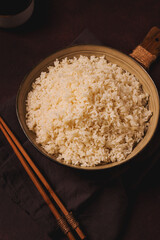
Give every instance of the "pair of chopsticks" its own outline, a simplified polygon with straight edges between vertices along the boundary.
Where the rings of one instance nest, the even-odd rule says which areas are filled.
[[[59,226],[66,236],[71,240],[75,240],[75,238],[70,229],[69,225],[71,226],[73,230],[75,230],[80,239],[85,239],[85,235],[84,234],[80,228],[78,223],[74,218],[71,212],[68,212],[68,211],[63,204],[59,198],[48,183],[44,177],[36,166],[31,159],[20,143],[16,138],[4,121],[0,116],[0,128],[20,161],[29,176],[35,185],[37,189],[50,209],[52,213],[56,219]],[[57,204],[62,213],[63,213],[64,217],[62,216],[56,208],[52,201],[53,199],[56,204]],[[44,186],[49,193],[49,197],[47,194],[45,190],[44,191]]]

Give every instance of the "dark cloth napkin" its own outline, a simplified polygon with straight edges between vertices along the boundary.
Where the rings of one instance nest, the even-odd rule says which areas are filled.
[[[125,164],[118,167],[106,170],[92,171],[79,170],[60,165],[45,157],[35,149],[25,136],[17,120],[15,104],[15,97],[0,107],[0,114],[12,130],[35,163],[61,199],[68,210],[73,212],[80,224],[88,239],[95,240],[106,240],[123,239],[126,224],[128,220],[130,207],[133,203],[134,196],[138,190],[142,185],[143,181],[153,169],[159,167],[160,151],[160,147],[159,126],[152,140],[144,151],[133,160]],[[12,200],[16,204],[32,218],[51,238],[57,240],[64,239],[64,236],[57,226],[57,224],[48,207],[44,202],[42,198],[25,171],[1,132],[0,134],[0,185],[3,190]],[[71,44],[102,44],[87,29]]]

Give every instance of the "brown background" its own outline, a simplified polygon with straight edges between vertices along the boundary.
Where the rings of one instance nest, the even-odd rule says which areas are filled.
[[[0,104],[2,105],[11,98],[15,96],[22,80],[27,73],[42,59],[54,52],[71,44],[86,27],[98,39],[105,45],[116,49],[128,54],[139,44],[152,26],[156,26],[160,27],[160,1],[156,0],[137,0],[133,1],[121,0],[106,1],[98,0],[83,0],[79,1],[73,0],[60,0],[56,1],[52,0],[37,0],[35,3],[35,10],[30,20],[23,25],[15,29],[0,29]],[[134,197],[134,203],[127,227],[120,239],[126,240],[155,239],[159,239],[160,233],[159,227],[160,223],[159,217],[160,215],[160,182],[159,171],[160,167],[159,164],[151,170],[143,181],[141,186],[137,191]],[[48,240],[50,239],[29,216],[10,200],[10,198],[0,188],[0,240],[20,240],[18,239],[31,240]],[[160,89],[160,63],[159,58],[151,67],[149,72],[159,91]]]

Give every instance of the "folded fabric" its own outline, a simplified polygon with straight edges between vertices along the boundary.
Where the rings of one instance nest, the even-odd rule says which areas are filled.
[[[47,158],[37,151],[25,136],[21,128],[17,119],[15,105],[15,97],[0,107],[0,113],[9,126],[22,144],[34,162],[51,185],[57,194],[61,199],[68,210],[72,211],[89,239],[96,240],[100,239],[103,240],[107,239],[109,240],[118,239],[122,230],[128,208],[130,194],[136,187],[151,168],[157,161],[160,155],[159,150],[160,144],[158,130],[157,132],[149,145],[135,160],[111,170],[92,171],[78,170],[61,165]],[[44,202],[42,198],[25,171],[3,135],[0,132],[0,184],[6,194],[8,194],[12,200],[36,222],[44,229],[51,239],[64,239],[63,235],[57,226],[57,224],[48,207]],[[100,44],[100,41],[95,38],[87,29],[71,44]]]

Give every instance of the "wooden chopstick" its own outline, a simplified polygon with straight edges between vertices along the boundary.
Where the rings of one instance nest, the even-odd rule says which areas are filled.
[[[43,188],[31,169],[27,164],[23,157],[10,137],[7,132],[3,125],[0,122],[0,127],[3,133],[13,149],[18,158],[28,174],[31,179],[35,185],[42,197],[49,207],[51,211],[55,217],[59,225],[62,230],[67,236],[69,240],[75,240],[75,239],[68,226],[66,223],[66,222],[59,213],[53,204],[50,199],[45,192]]]
[[[71,212],[68,212],[68,211],[62,203],[51,187],[46,180],[39,170],[35,165],[27,153],[6,124],[2,118],[0,116],[0,127],[3,133],[7,139],[17,156],[21,162],[21,163],[37,188],[40,193],[48,205],[56,219],[57,219],[59,225],[63,231],[68,237],[70,239],[74,239],[74,238],[66,222],[65,221],[56,209],[50,199],[47,195],[37,178],[35,177],[34,173],[35,173],[46,188],[63,213],[65,217],[68,222],[77,233],[79,235],[80,239],[85,239],[85,235],[84,234],[80,228],[78,223],[74,218]],[[25,159],[23,157],[24,155]]]

